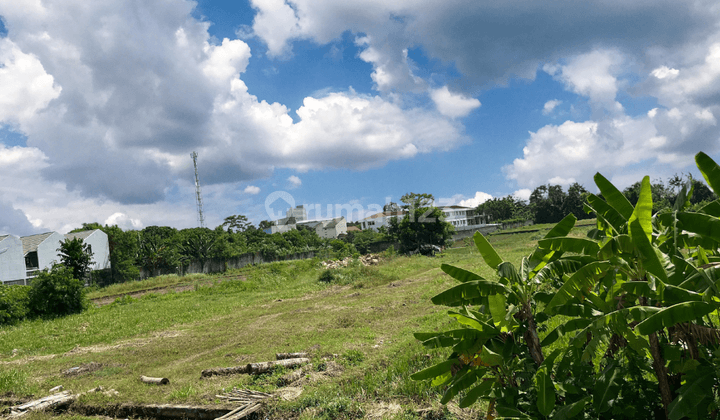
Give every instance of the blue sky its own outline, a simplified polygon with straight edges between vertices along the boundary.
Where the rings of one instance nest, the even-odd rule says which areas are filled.
[[[243,213],[256,223],[269,217],[265,202],[273,192],[286,191],[297,204],[320,205],[327,217],[327,206],[356,209],[351,220],[409,192],[431,192],[441,204],[476,205],[485,199],[513,194],[524,199],[537,185],[580,183],[593,191],[592,176],[599,171],[622,188],[648,175],[656,179],[694,171],[693,155],[701,150],[718,159],[720,100],[720,16],[715,2],[529,1],[500,2],[405,0],[395,2],[324,0],[167,0],[86,2],[82,0],[0,1],[0,179],[0,233],[25,234],[50,230],[67,231],[85,222],[113,223],[127,229],[153,225],[196,226],[191,151],[197,151],[207,225],[214,228],[226,216]],[[270,206],[276,215],[287,205],[282,199]]]

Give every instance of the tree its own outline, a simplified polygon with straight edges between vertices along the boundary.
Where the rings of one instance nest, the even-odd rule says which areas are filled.
[[[93,253],[90,244],[86,244],[82,239],[78,238],[64,240],[58,249],[61,263],[66,267],[71,270],[73,277],[83,282],[90,271],[90,266],[92,263],[92,257]]]
[[[383,212],[398,212],[402,210],[400,206],[397,203],[393,202],[389,202],[383,206]]]
[[[397,239],[400,243],[402,252],[422,251],[425,245],[431,245],[444,246],[454,233],[453,225],[444,221],[444,215],[440,209],[432,206],[434,199],[431,194],[420,194],[410,193],[402,196],[403,208],[407,209],[407,213],[399,222],[394,218],[390,220],[388,232],[390,236]]]
[[[84,284],[78,279],[74,278],[72,271],[68,268],[61,264],[56,264],[50,270],[44,269],[32,280],[28,294],[29,310],[33,316],[48,317],[62,316],[82,312],[87,306]]]
[[[258,226],[258,229],[263,230],[267,229],[275,225],[275,222],[266,220],[264,220],[260,222]]]
[[[108,235],[109,253],[111,269],[111,279],[113,283],[125,282],[139,278],[139,268],[135,265],[139,255],[139,232],[131,230],[129,231],[124,231],[116,225],[107,225],[101,229]]]
[[[252,225],[248,220],[246,216],[242,215],[233,215],[225,218],[223,224],[222,222],[222,227],[227,229],[228,233],[232,233],[243,232],[248,229]]]
[[[426,193],[420,194],[412,193],[412,192],[402,196],[401,199],[402,204],[401,207],[406,210],[422,208],[427,208],[433,205],[434,201],[434,195]]]
[[[195,260],[199,262],[201,266],[201,272],[203,272],[205,264],[208,260],[214,256],[214,248],[217,238],[216,232],[207,228],[192,228],[190,229],[185,229],[180,232],[180,236],[182,237],[179,249],[179,253],[183,262],[188,263]]]
[[[139,248],[138,261],[141,266],[151,271],[151,276],[155,276],[159,274],[160,270],[175,270],[179,264],[178,243],[178,233],[176,229],[168,227],[150,226],[139,232]]]

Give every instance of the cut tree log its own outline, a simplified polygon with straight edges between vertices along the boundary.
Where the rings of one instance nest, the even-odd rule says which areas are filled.
[[[157,385],[164,385],[169,384],[169,379],[165,378],[160,378],[152,377],[142,376],[141,375],[140,380],[145,383]]]
[[[221,368],[215,368],[203,370],[201,373],[201,377],[221,376],[237,374],[241,374],[248,373],[247,368],[247,364],[242,366],[231,367]]]
[[[272,370],[276,367],[281,366],[287,368],[291,368],[299,366],[310,362],[309,358],[294,358],[292,359],[287,359],[267,362],[253,363],[248,364],[247,367],[248,373],[254,374],[258,374],[267,372]]]
[[[313,366],[311,363],[306,365],[301,367],[301,368],[286,374],[279,378],[277,382],[277,386],[285,386],[294,382],[304,377],[308,371],[311,371]]]
[[[31,411],[42,411],[51,408],[55,408],[66,405],[74,401],[77,397],[76,395],[72,395],[69,391],[64,391],[59,393],[38,399],[21,405],[15,406],[10,408],[10,414],[7,419],[15,419],[23,416]]]
[[[296,353],[277,353],[276,356],[276,360],[281,360],[297,358],[307,358],[307,353],[303,352],[298,352]]]
[[[263,403],[257,402],[249,404],[245,405],[238,408],[221,417],[214,419],[217,420],[238,420],[242,419],[251,414],[261,409]]]

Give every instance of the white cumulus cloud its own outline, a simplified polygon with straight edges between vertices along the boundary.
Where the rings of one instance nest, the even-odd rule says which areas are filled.
[[[549,115],[556,107],[562,103],[562,102],[563,101],[554,99],[546,102],[543,107],[542,113],[545,115]]]
[[[291,185],[294,188],[296,188],[302,185],[302,182],[300,178],[294,175],[291,175],[287,180]]]
[[[475,98],[469,98],[462,94],[458,94],[450,92],[447,86],[443,86],[442,88],[431,90],[430,95],[436,106],[439,112],[443,115],[453,118],[465,117],[466,116],[475,109],[481,106],[480,101]]]
[[[464,200],[460,201],[459,205],[467,207],[476,207],[484,202],[493,199],[492,195],[488,194],[484,192],[477,191],[474,197]]]
[[[251,195],[255,195],[259,193],[260,193],[261,189],[259,187],[251,185],[248,185],[244,190],[244,192]]]

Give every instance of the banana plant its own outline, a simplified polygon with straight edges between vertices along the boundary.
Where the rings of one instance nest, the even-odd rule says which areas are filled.
[[[710,203],[701,214],[686,212],[692,188],[681,188],[673,210],[654,219],[651,214],[652,202],[649,178],[643,179],[639,200],[635,207],[608,181],[598,173],[594,179],[604,198],[589,195],[586,209],[597,216],[597,229],[591,233],[592,240],[573,240],[561,239],[540,241],[540,246],[563,252],[571,251],[586,257],[589,263],[568,278],[544,310],[550,315],[569,315],[575,317],[551,332],[541,344],[546,347],[565,334],[574,333],[570,346],[582,349],[580,360],[588,362],[604,354],[604,367],[616,366],[608,361],[620,347],[629,347],[635,352],[634,361],[643,356],[651,360],[666,418],[677,419],[690,415],[687,392],[695,392],[694,401],[707,406],[714,400],[713,387],[705,387],[705,394],[697,394],[698,389],[685,383],[695,377],[695,371],[701,364],[711,364],[698,350],[698,332],[703,331],[707,337],[720,337],[705,319],[720,306],[717,296],[716,267],[711,264],[708,255],[716,255],[719,234],[712,230],[717,218],[708,213],[720,207]],[[706,157],[699,157],[699,166],[711,185],[720,185],[720,180],[708,178],[720,174],[720,170],[708,162]],[[709,344],[704,353],[715,351],[715,339],[705,339],[703,344]],[[611,408],[596,399],[594,408],[601,413]],[[688,247],[693,248],[689,258],[684,256]],[[596,390],[604,387],[604,382],[598,381]]]
[[[557,250],[537,248],[532,254],[523,258],[519,269],[501,257],[482,234],[475,233],[474,242],[485,263],[497,272],[497,278],[486,279],[475,273],[443,263],[441,269],[460,283],[433,297],[433,304],[458,308],[447,313],[459,323],[459,328],[439,333],[416,333],[415,337],[429,348],[451,348],[451,354],[446,361],[411,375],[414,380],[432,379],[434,385],[447,387],[440,403],[446,403],[463,391],[464,396],[458,404],[465,408],[480,399],[487,400],[500,416],[518,418],[571,418],[582,411],[589,398],[564,399],[564,404],[558,404],[553,373],[555,359],[562,353],[557,350],[546,356],[540,343],[537,324],[548,318],[536,308],[547,303],[551,296],[540,290],[551,279],[579,269],[585,264],[580,257],[566,257]],[[548,232],[544,239],[565,238],[576,222],[575,216],[569,215]]]

